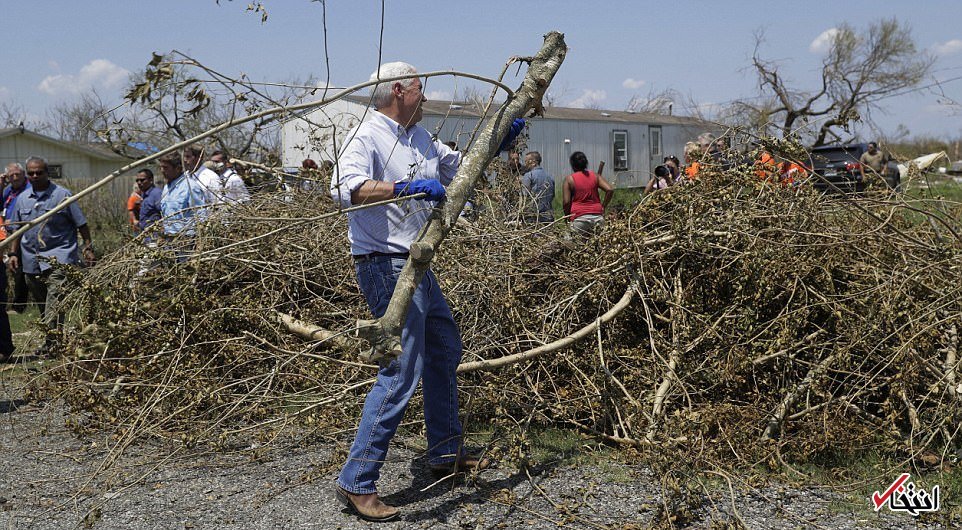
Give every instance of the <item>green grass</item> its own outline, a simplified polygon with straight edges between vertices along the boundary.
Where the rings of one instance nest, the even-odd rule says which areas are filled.
[[[554,428],[547,428],[543,429],[528,429],[528,433],[532,460],[539,463],[561,460],[566,460],[583,455],[585,440],[576,432],[570,430]]]
[[[962,183],[957,182],[953,179],[939,175],[931,174],[926,174],[920,179],[909,182],[905,187],[905,196],[917,199],[932,200],[938,200],[951,202],[962,203]]]
[[[903,210],[902,214],[912,224],[920,224],[927,223],[930,215],[949,221],[954,220],[956,224],[962,222],[962,184],[942,175],[932,173],[928,173],[917,179],[903,183],[903,193],[902,197],[914,210]]]
[[[641,200],[643,193],[642,188],[632,188],[628,189],[616,189],[608,206],[608,212],[623,209],[628,209],[636,205]],[[564,217],[563,208],[562,193],[560,185],[556,189],[555,198],[553,202],[553,208],[556,220]],[[599,192],[602,199],[604,198],[603,192]]]
[[[13,335],[13,340],[16,347],[15,356],[31,355],[39,345],[41,335],[36,323],[40,313],[35,306],[31,305],[24,313],[20,314],[11,311],[7,313]],[[18,363],[0,365],[0,384],[15,380],[24,380],[36,365],[36,361],[28,363],[16,362]]]
[[[801,480],[804,484],[818,485],[839,491],[844,497],[833,501],[828,508],[836,513],[852,513],[868,516],[874,513],[874,507],[869,500],[875,491],[883,491],[902,473],[910,473],[912,482],[929,491],[935,485],[939,485],[942,508],[932,516],[936,518],[962,516],[962,505],[959,501],[962,496],[962,470],[955,466],[948,466],[944,469],[919,469],[911,463],[892,459],[872,450],[867,450],[857,454],[824,454],[814,461],[801,464],[791,464],[794,470],[805,474],[807,478]],[[797,478],[795,473],[788,471],[788,476]]]
[[[12,334],[16,334],[25,332],[36,331],[36,323],[39,316],[39,312],[36,305],[30,304],[24,313],[7,312],[10,323]]]
[[[587,465],[596,466],[603,471],[610,481],[625,482],[632,480],[628,468],[618,465],[623,455],[620,451],[571,429],[552,427],[531,426],[524,431],[523,436],[527,449],[524,458],[528,465],[534,467],[556,465]],[[507,435],[492,424],[475,422],[474,424],[466,424],[466,444],[473,448],[492,447],[504,448],[517,440],[513,438],[494,439],[495,436],[513,436],[513,433]],[[426,452],[427,448],[423,438],[419,438],[421,427],[420,422],[411,422],[405,426],[410,429],[409,433],[413,435],[404,442],[411,450],[418,452]],[[514,454],[509,459],[518,456]]]

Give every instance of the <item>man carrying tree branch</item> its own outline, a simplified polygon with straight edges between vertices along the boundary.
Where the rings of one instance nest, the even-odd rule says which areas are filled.
[[[350,140],[341,152],[329,191],[342,208],[423,193],[423,198],[362,209],[348,213],[348,231],[358,282],[373,315],[379,319],[387,308],[410,248],[428,219],[436,202],[445,199],[445,186],[451,182],[461,162],[461,154],[436,140],[419,124],[425,99],[420,78],[413,78],[376,84],[372,98],[376,111],[347,135]],[[416,289],[401,335],[402,355],[382,362],[375,384],[366,397],[358,429],[347,460],[337,479],[336,497],[354,513],[367,521],[388,521],[397,518],[399,510],[380,501],[376,486],[391,440],[403,416],[406,407],[421,379],[424,395],[424,409],[430,470],[441,477],[455,471],[487,468],[490,461],[464,452],[462,445],[462,428],[458,415],[458,392],[456,374],[462,351],[460,334],[435,276],[429,269]],[[417,74],[415,67],[397,62],[382,65],[370,80]],[[515,137],[523,126],[523,122],[512,129]]]

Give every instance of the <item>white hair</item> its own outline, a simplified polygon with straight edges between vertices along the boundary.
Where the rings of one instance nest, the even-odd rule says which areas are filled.
[[[47,161],[45,158],[37,156],[30,156],[26,159],[25,164],[27,165],[38,162],[43,164],[47,169],[48,165]]]
[[[378,70],[371,74],[370,81],[376,81],[380,79],[396,77],[406,75],[417,74],[416,68],[408,63],[400,62],[392,62],[381,65]],[[375,86],[372,90],[372,98],[374,106],[379,109],[390,105],[391,99],[392,89],[394,82],[388,83],[381,83]],[[417,78],[412,78],[398,81],[403,87],[410,87]]]
[[[11,162],[6,166],[6,170],[9,171],[13,169],[18,169],[22,172],[25,171],[24,166],[18,162]]]

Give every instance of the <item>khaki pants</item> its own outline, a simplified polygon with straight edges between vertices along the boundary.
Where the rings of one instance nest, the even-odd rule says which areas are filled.
[[[570,223],[570,227],[572,234],[585,238],[591,237],[599,232],[604,223],[604,218],[600,215],[589,214],[580,216]]]
[[[64,323],[64,316],[59,310],[59,302],[62,295],[63,284],[66,280],[66,275],[63,269],[59,268],[45,270],[39,274],[25,274],[28,287],[34,299],[40,308],[42,321],[50,331],[57,330]]]

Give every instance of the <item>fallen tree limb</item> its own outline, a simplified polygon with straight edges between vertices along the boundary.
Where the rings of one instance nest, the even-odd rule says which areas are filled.
[[[945,355],[945,360],[943,364],[944,376],[948,393],[957,399],[962,400],[962,385],[957,386],[957,380],[958,348],[959,344],[958,329],[957,325],[953,323],[944,334],[946,340],[946,344],[943,350]]]
[[[762,436],[763,440],[771,440],[775,439],[779,436],[786,416],[791,408],[804,392],[828,370],[842,354],[835,353],[825,358],[808,372],[803,380],[789,391],[786,396],[769,419]]]
[[[476,371],[486,371],[517,363],[568,347],[585,337],[590,335],[604,323],[608,322],[614,318],[628,306],[633,298],[635,291],[634,283],[626,291],[619,301],[600,317],[590,324],[570,335],[542,346],[511,355],[495,359],[470,362],[460,364],[457,369],[457,373],[466,373]]]
[[[457,369],[457,373],[467,373],[477,371],[487,371],[535,358],[544,354],[557,351],[570,346],[595,332],[601,325],[610,321],[630,305],[636,291],[635,284],[631,284],[626,290],[620,300],[607,311],[593,322],[572,334],[547,344],[518,353],[495,359],[475,361],[460,364]],[[333,332],[296,319],[292,316],[277,312],[281,324],[291,333],[306,340],[314,341],[321,340],[346,341],[346,338]]]
[[[650,423],[645,438],[647,442],[654,442],[661,419],[664,413],[664,406],[671,386],[678,378],[675,371],[682,356],[679,336],[680,332],[678,328],[681,324],[681,318],[678,309],[681,305],[682,299],[681,269],[677,269],[673,278],[674,302],[670,309],[671,317],[672,347],[663,379],[655,391]]]
[[[284,326],[287,331],[305,340],[310,341],[330,342],[332,344],[338,346],[347,346],[348,340],[344,335],[330,331],[297,319],[290,315],[275,311],[280,323]]]

